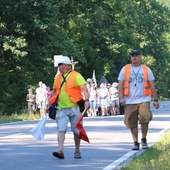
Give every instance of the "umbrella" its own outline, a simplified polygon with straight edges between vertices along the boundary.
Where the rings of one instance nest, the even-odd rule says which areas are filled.
[[[43,140],[44,139],[45,127],[46,122],[47,118],[47,116],[44,116],[36,125],[36,126],[29,131],[33,137],[37,139],[38,140]]]
[[[90,143],[89,140],[88,136],[87,136],[86,132],[83,127],[82,123],[84,112],[85,114],[86,109],[85,109],[79,118],[75,126],[75,128],[79,130],[79,134],[78,137],[83,140],[89,143]]]

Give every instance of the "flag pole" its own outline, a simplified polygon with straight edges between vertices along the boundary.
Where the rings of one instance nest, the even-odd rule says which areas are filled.
[[[81,115],[83,116],[87,110],[87,108],[85,108]]]
[[[95,73],[95,70],[93,70],[93,73],[92,78],[95,84],[97,84]]]

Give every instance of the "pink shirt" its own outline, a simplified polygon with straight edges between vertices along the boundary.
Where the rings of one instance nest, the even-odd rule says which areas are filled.
[[[97,98],[97,90],[92,87],[91,89],[90,87],[89,96],[90,94],[89,99],[90,100],[96,100]]]

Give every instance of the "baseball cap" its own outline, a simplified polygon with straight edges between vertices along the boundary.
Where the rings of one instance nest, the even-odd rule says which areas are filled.
[[[112,85],[113,87],[117,87],[118,85],[117,81],[116,83],[115,81]]]
[[[87,83],[91,83],[92,81],[93,80],[89,78],[85,81],[87,81]]]
[[[60,63],[61,64],[71,65],[71,61],[68,56],[64,56],[62,57],[61,57],[57,63],[57,67]]]
[[[132,55],[137,54],[137,55],[141,54],[141,51],[139,50],[132,50],[130,54]]]

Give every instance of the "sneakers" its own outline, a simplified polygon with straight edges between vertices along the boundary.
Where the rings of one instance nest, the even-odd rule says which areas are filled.
[[[148,149],[147,141],[146,138],[142,138],[141,141],[142,149]]]
[[[139,150],[139,143],[138,142],[134,142],[134,147],[131,149],[135,151],[138,150]]]
[[[53,152],[53,156],[59,158],[60,159],[64,159],[64,155],[62,151],[57,151],[59,152]]]
[[[148,149],[147,141],[146,138],[142,138],[141,141],[142,149]],[[135,150],[139,150],[140,146],[141,145],[137,142],[134,142],[134,147],[131,149],[135,151]]]
[[[81,153],[80,152],[76,152],[74,155],[74,158],[77,159],[81,159]]]

